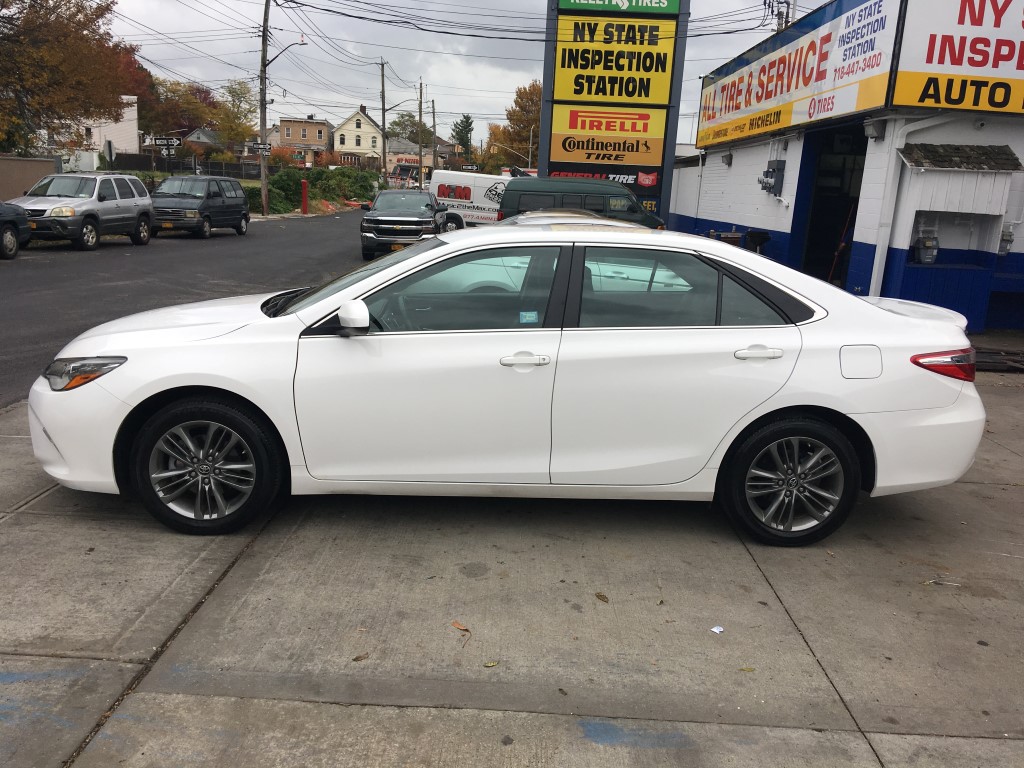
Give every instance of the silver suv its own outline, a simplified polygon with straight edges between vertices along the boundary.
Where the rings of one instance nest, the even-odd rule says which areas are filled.
[[[92,250],[97,247],[101,235],[127,234],[134,245],[145,245],[149,243],[153,218],[152,201],[143,183],[135,176],[113,173],[74,173],[47,176],[41,179],[25,196],[9,201],[26,209],[33,239],[48,240],[70,240],[80,250]]]

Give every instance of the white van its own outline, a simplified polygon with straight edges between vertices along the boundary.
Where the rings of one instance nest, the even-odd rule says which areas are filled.
[[[435,170],[429,181],[429,189],[437,197],[438,201],[448,207],[445,229],[449,231],[472,225],[496,223],[498,210],[505,187],[510,177],[441,170]]]

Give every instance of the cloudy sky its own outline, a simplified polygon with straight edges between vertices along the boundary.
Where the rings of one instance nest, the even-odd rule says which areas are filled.
[[[487,122],[505,122],[505,110],[512,102],[516,88],[542,77],[546,0],[274,0],[270,12],[271,42],[269,56],[302,39],[307,45],[291,47],[269,66],[268,124],[284,116],[316,115],[337,124],[364,103],[379,121],[382,59],[385,63],[385,88],[389,119],[404,110],[415,112],[419,80],[424,85],[424,122],[430,125],[430,100],[436,105],[438,135],[449,137],[452,123],[466,112],[474,117],[476,142],[485,137]],[[138,47],[140,60],[157,77],[202,82],[215,90],[231,79],[247,79],[257,87],[263,0],[118,0],[113,26],[113,34]],[[775,30],[764,0],[692,0],[691,38],[687,42],[678,141],[692,141],[696,127],[700,77],[755,44]],[[795,18],[823,3],[819,0],[792,3]]]

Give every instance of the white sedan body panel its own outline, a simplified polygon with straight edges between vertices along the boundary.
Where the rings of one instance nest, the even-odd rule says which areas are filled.
[[[329,480],[427,481],[481,483],[549,483],[549,468],[551,399],[560,334],[559,329],[498,332],[382,334],[351,338],[313,337],[301,339],[295,381],[295,407],[310,474],[315,478]],[[543,365],[501,365],[500,359],[516,356],[544,356],[551,361]]]
[[[551,482],[562,484],[664,485],[686,481],[698,473],[707,463],[718,443],[708,436],[725,434],[748,413],[775,394],[787,382],[800,354],[800,331],[794,326],[755,328],[566,329],[559,355],[554,401]],[[734,353],[749,349],[772,350],[777,357],[738,359]]]

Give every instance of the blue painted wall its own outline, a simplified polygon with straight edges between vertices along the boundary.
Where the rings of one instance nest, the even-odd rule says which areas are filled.
[[[670,213],[666,226],[670,230],[703,236],[707,237],[711,231],[718,233],[730,233],[735,232],[743,234],[743,247],[747,247],[745,235],[751,229],[771,235],[771,240],[761,247],[762,255],[774,261],[799,269],[800,265],[799,258],[794,264],[791,257],[791,233],[736,225],[730,222],[719,221]]]

